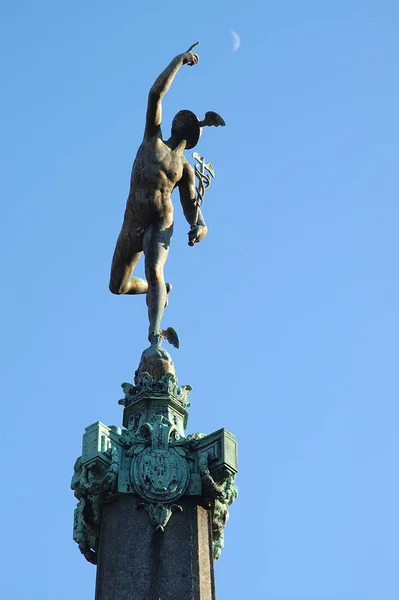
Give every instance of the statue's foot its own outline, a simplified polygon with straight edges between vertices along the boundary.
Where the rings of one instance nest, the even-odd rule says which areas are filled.
[[[164,338],[172,345],[176,348],[179,348],[179,340],[177,332],[171,327],[169,327],[165,330],[161,330],[161,333]]]
[[[162,342],[164,338],[162,334],[162,330],[158,332],[154,331],[149,333],[148,339],[151,344],[151,346],[160,348],[162,346]]]
[[[148,338],[151,344],[151,346],[161,348],[163,339],[165,339],[172,345],[177,348],[179,348],[179,340],[177,332],[171,327],[169,327],[165,330],[151,331]]]

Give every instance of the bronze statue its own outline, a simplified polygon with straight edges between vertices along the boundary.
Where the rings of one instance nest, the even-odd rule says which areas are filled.
[[[156,80],[149,93],[144,137],[133,165],[129,193],[122,228],[117,241],[112,263],[109,288],[113,294],[146,294],[149,318],[149,340],[152,346],[160,346],[163,337],[178,348],[177,333],[171,328],[161,330],[161,321],[171,285],[164,282],[164,268],[168,255],[173,229],[173,207],[171,199],[172,191],[178,186],[184,215],[190,226],[188,234],[189,246],[199,242],[207,235],[207,228],[200,209],[196,191],[194,170],[183,155],[183,151],[195,147],[201,134],[201,128],[206,125],[225,125],[223,119],[215,112],[207,112],[204,120],[200,122],[192,111],[184,110],[177,113],[172,122],[171,136],[165,142],[161,134],[162,99],[182,65],[196,65],[199,59],[197,54],[190,52],[198,44],[194,44],[187,52],[176,56]],[[131,275],[143,251],[145,256],[145,280]]]

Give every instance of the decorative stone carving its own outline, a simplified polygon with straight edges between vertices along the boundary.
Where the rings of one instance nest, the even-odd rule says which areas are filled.
[[[176,376],[170,372],[157,379],[147,372],[139,372],[135,378],[135,385],[124,383],[121,385],[125,395],[124,399],[119,400],[119,404],[127,407],[131,404],[145,398],[170,397],[178,401],[186,408],[190,405],[187,399],[192,387],[188,385],[180,386],[179,388]]]
[[[224,531],[229,515],[228,508],[238,496],[238,489],[235,480],[235,475],[230,475],[220,484],[216,483],[211,474],[208,467],[209,456],[205,453],[200,456],[200,470],[203,487],[203,495],[206,506],[212,509],[212,532],[213,544],[212,542],[213,557],[216,561],[219,557],[224,546]]]
[[[229,507],[238,496],[238,489],[235,480],[235,476],[231,475],[222,485],[221,494],[214,500],[212,529],[213,543],[213,557],[216,561],[219,557],[224,546],[224,531],[229,515]]]
[[[159,530],[163,531],[171,516],[175,511],[183,511],[183,509],[180,505],[174,504],[168,506],[163,504],[159,502],[160,503],[155,504],[149,503],[140,503],[138,508],[143,508],[148,513],[150,520],[151,524],[155,527],[155,530]]]
[[[73,538],[80,550],[87,560],[93,564],[97,564],[97,546],[100,523],[102,502],[113,500],[116,494],[117,475],[120,461],[119,453],[115,447],[106,451],[110,463],[107,469],[101,460],[91,461],[90,467],[84,463],[82,457],[78,458],[75,463],[71,486],[78,503],[74,513],[74,523]]]
[[[190,476],[189,468],[182,452],[170,445],[169,441],[173,438],[173,434],[178,435],[176,426],[162,416],[156,416],[150,423],[146,423],[141,429],[147,429],[150,435],[151,447],[136,446],[131,467],[131,483],[138,495],[145,500],[161,502],[172,502],[183,495],[188,485]]]
[[[136,374],[134,385],[127,383],[121,385],[126,396],[118,402],[124,406],[123,425],[130,431],[135,431],[158,414],[167,418],[177,426],[180,436],[184,438],[184,430],[186,426],[188,417],[187,408],[189,404],[187,398],[191,390],[191,386],[178,386],[176,377],[172,373],[168,373],[157,379],[147,372]]]
[[[192,496],[196,502],[212,512],[213,555],[215,559],[219,557],[224,544],[224,528],[228,518],[228,508],[237,496],[237,488],[234,479],[237,468],[237,446],[234,436],[223,428],[209,435],[197,433],[185,437],[184,430],[187,419],[188,394],[191,386],[178,386],[176,376],[170,372],[157,379],[143,372],[136,375],[135,384],[121,384],[126,396],[118,402],[124,405],[124,430],[97,422],[87,427],[84,435],[82,455],[76,462],[71,486],[79,502],[75,511],[74,528],[74,538],[83,554],[91,562],[95,564],[102,505],[121,494],[134,494],[142,500],[140,507],[145,509],[154,528],[163,531],[175,511],[183,509],[177,502],[184,496]]]

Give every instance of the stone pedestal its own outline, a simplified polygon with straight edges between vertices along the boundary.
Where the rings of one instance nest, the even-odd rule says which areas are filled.
[[[145,511],[139,508],[140,501],[137,497],[124,495],[103,506],[98,552],[96,592],[95,600],[215,600],[213,570],[211,520],[210,512],[200,506],[192,499],[186,499],[180,502],[182,510],[177,511],[164,531],[154,529]]]

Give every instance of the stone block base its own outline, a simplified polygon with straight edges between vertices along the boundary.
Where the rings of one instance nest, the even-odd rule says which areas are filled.
[[[215,600],[213,564],[211,548],[211,517],[209,512],[195,503],[195,499],[185,498],[178,501],[184,510],[174,512],[164,531],[155,531],[146,511],[139,508],[139,499],[135,496],[126,494],[103,506],[98,554],[96,590],[96,600]]]

